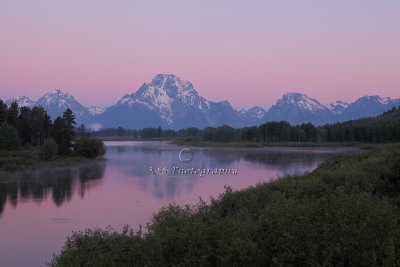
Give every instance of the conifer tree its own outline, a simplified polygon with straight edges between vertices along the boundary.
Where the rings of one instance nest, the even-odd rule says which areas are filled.
[[[17,123],[18,119],[19,109],[18,105],[16,101],[13,101],[10,106],[7,110],[7,123],[12,126],[17,127]]]
[[[7,106],[0,98],[0,124],[6,121],[7,119]]]

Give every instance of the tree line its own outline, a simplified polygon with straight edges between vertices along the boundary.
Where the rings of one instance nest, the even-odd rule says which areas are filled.
[[[52,121],[46,110],[42,107],[37,106],[33,107],[19,107],[15,101],[8,106],[0,99],[0,151],[16,151],[23,147],[27,147],[40,148],[43,159],[50,160],[57,156],[68,156],[73,155],[77,156],[92,157],[103,155],[105,151],[102,141],[97,138],[91,137],[85,130],[82,124],[78,131],[76,128],[76,123],[74,115],[71,109],[67,109],[63,114]]]
[[[177,130],[164,130],[160,127],[156,128],[146,128],[139,130],[133,129],[115,128],[103,129],[95,133],[96,136],[128,136],[140,139],[162,138],[171,139],[181,139],[189,141],[234,142],[261,142],[266,143],[299,142],[314,142],[318,143],[331,142],[356,142],[375,143],[400,142],[400,113],[399,109],[394,107],[390,110],[375,118],[367,118],[340,123],[328,124],[317,127],[310,123],[305,123],[298,125],[290,125],[287,121],[271,122],[264,123],[258,126],[239,128],[235,128],[225,125],[218,127],[210,127],[203,129],[199,129],[194,127]]]
[[[105,128],[91,133],[92,135],[100,137],[110,136],[119,137],[130,137],[140,139],[150,139],[165,138],[169,139],[179,136],[176,130],[162,129],[161,127],[155,128],[150,128],[152,127],[140,129],[127,129],[120,127],[117,128]]]

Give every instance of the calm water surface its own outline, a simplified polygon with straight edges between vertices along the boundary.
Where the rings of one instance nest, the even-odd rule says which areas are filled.
[[[44,266],[52,257],[53,253],[58,253],[67,236],[73,231],[91,228],[111,226],[119,232],[124,224],[129,224],[135,228],[140,224],[143,225],[151,219],[152,214],[172,201],[181,204],[194,204],[201,198],[207,201],[212,196],[216,197],[224,191],[224,186],[228,185],[234,189],[240,189],[287,174],[300,174],[314,169],[322,162],[335,154],[353,153],[356,149],[346,148],[242,148],[238,149],[192,148],[193,160],[188,163],[182,163],[178,156],[181,147],[163,142],[106,142],[107,149],[106,160],[83,165],[64,168],[56,168],[25,172],[8,175],[2,174],[0,178],[0,266]],[[198,174],[183,174],[178,172],[178,168],[185,169],[226,169],[237,170],[237,174],[209,174],[202,177]]]

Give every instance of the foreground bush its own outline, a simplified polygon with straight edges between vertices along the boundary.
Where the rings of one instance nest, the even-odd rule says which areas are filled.
[[[106,151],[105,148],[103,141],[98,138],[86,136],[81,138],[76,142],[76,143],[74,147],[74,153],[78,156],[80,156],[88,158],[95,158],[104,155]]]
[[[400,211],[398,206],[400,191],[400,146],[393,146],[385,149],[371,151],[352,156],[338,157],[327,162],[314,172],[300,176],[291,176],[274,182],[235,192],[229,189],[217,199],[208,204],[202,201],[194,207],[181,207],[173,205],[164,208],[155,215],[144,233],[131,231],[127,228],[121,233],[108,229],[75,233],[69,238],[60,254],[54,257],[50,265],[55,266],[400,266],[400,238],[399,229]]]

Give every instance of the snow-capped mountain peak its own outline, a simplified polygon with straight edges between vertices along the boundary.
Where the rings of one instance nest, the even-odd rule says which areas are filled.
[[[338,106],[347,107],[349,104],[343,101],[337,100],[339,101],[336,101],[330,104],[328,104],[328,107],[333,107]]]
[[[357,104],[358,106],[375,105],[388,105],[397,100],[393,99],[389,98],[391,97],[381,98],[380,96],[376,95],[366,95],[368,96],[364,96],[357,99],[353,104]]]
[[[118,101],[117,105],[126,105],[132,108],[133,106],[138,105],[143,106],[160,114],[161,118],[167,122],[167,124],[173,124],[174,110],[183,108],[182,106],[190,107],[194,106],[206,110],[210,108],[210,104],[198,94],[196,90],[194,90],[192,83],[183,80],[173,74],[157,74],[150,83],[145,83],[134,93],[123,96],[121,100]]]
[[[71,104],[76,101],[72,95],[71,94],[62,92],[60,89],[55,89],[51,91],[50,91],[40,98],[37,102],[40,106],[57,105],[60,107],[71,108]]]
[[[247,119],[251,118],[255,119],[259,119],[259,120],[263,118],[266,112],[266,110],[259,106],[255,106],[247,110],[246,109],[242,109],[238,111],[241,115],[242,115]]]
[[[106,108],[97,106],[91,106],[93,107],[89,107],[88,110],[92,115],[98,115],[102,113],[106,110]]]
[[[158,74],[153,78],[152,83],[148,84],[148,88],[155,93],[165,97],[160,99],[161,103],[165,102],[170,103],[169,99],[177,99],[181,100],[184,104],[192,105],[199,96],[196,90],[194,90],[192,83],[182,80],[174,74]]]
[[[14,98],[6,101],[5,104],[10,105],[13,101],[17,101],[19,107],[27,106],[28,107],[40,106],[44,108],[48,113],[53,120],[58,116],[61,116],[66,109],[70,108],[73,112],[75,116],[77,123],[81,123],[89,121],[92,119],[93,115],[87,108],[83,106],[70,94],[63,91],[59,89],[55,89],[45,94],[36,101],[32,100],[25,96]],[[97,107],[95,111],[99,113],[102,109]]]
[[[248,110],[248,113],[253,114],[254,117],[258,119],[262,119],[266,112],[266,110],[258,106],[256,106]]]
[[[81,105],[71,94],[64,92],[59,89],[55,89],[45,94],[40,98],[34,105],[41,106],[47,110],[49,114],[53,119],[58,116],[62,115],[64,111],[68,108],[72,110],[78,123],[81,122],[91,117],[92,115],[87,108]]]
[[[338,100],[333,103],[328,104],[327,106],[330,111],[335,115],[340,115],[349,105],[348,103],[341,101]]]
[[[258,125],[264,117],[266,113],[266,110],[261,107],[257,106],[255,106],[247,110],[245,109],[239,110],[238,112],[246,123],[248,125]]]
[[[308,122],[318,125],[329,122],[333,119],[333,115],[331,111],[325,106],[316,100],[311,98],[304,94],[295,92],[293,93],[288,93],[282,96],[282,98],[277,101],[275,105],[270,108],[265,115],[263,121],[286,121],[292,124],[298,124]]]
[[[276,105],[279,106],[286,105],[290,105],[295,107],[313,112],[315,112],[321,110],[326,110],[327,108],[321,104],[316,100],[308,97],[307,95],[295,92],[291,92],[284,95],[283,96],[280,100],[278,100]]]
[[[164,127],[171,127],[175,128],[188,127],[204,127],[212,125],[219,125],[223,122],[234,126],[243,124],[239,113],[233,109],[228,101],[214,102],[205,99],[199,95],[190,82],[181,79],[177,76],[173,74],[158,74],[148,83],[144,83],[136,92],[129,94],[123,96],[115,105],[110,107],[107,111],[99,115],[99,122],[103,124],[108,124],[109,120],[117,114],[130,113],[129,122],[122,120],[111,122],[116,125],[129,125],[129,127],[148,127],[148,125],[160,125]]]
[[[192,93],[197,95],[197,93],[193,88],[193,87],[192,83],[188,82],[189,81],[181,80],[180,78],[173,74],[157,74],[153,79],[151,83],[154,87],[160,88],[164,88],[169,89],[170,93],[178,93],[184,95]]]
[[[11,105],[12,102],[17,102],[18,106],[21,107],[33,107],[35,102],[29,98],[25,96],[21,96],[19,97],[13,98],[6,101],[5,102],[8,106]]]
[[[355,119],[363,117],[367,117],[374,116],[378,115],[394,107],[398,107],[400,104],[400,99],[393,99],[389,97],[383,98],[377,95],[370,95],[368,96],[364,96],[359,98],[354,102],[352,103],[344,110],[342,120],[346,120]]]

